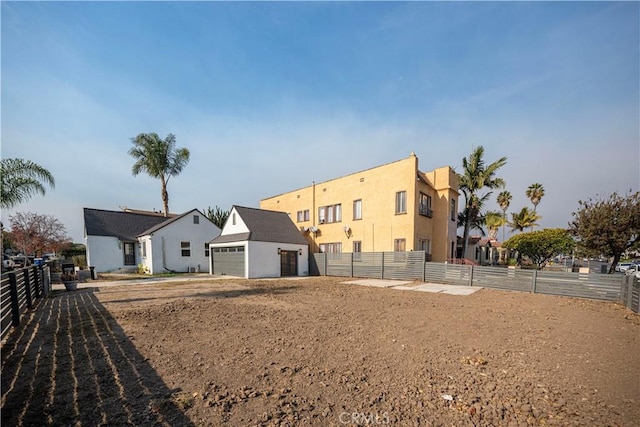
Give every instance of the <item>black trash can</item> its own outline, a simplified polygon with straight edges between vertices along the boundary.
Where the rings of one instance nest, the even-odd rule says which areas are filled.
[[[89,269],[90,269],[91,279],[94,280],[96,279],[95,268],[96,267],[90,266]]]

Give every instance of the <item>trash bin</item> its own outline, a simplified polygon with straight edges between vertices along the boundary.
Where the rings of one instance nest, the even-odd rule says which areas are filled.
[[[601,274],[607,274],[609,269],[609,266],[605,264],[602,264],[601,267]]]
[[[91,275],[91,279],[94,280],[96,279],[95,268],[96,267],[91,266],[89,267]]]
[[[34,261],[34,265],[36,266],[40,266],[44,265],[44,260],[41,258],[35,258]]]

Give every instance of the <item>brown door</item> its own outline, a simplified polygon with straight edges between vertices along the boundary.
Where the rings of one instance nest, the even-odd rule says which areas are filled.
[[[290,276],[297,276],[297,251],[287,251],[281,250],[281,277]]]

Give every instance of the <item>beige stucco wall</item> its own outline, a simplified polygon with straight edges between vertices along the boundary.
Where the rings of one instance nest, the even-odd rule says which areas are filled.
[[[458,184],[456,175],[450,167],[443,167],[423,175],[428,182],[418,181],[418,158],[413,154],[401,160],[261,200],[259,208],[289,213],[295,224],[300,227],[316,226],[320,231],[314,235],[311,231],[305,233],[313,252],[318,252],[319,244],[330,243],[342,243],[342,252],[353,252],[353,241],[360,241],[362,252],[394,251],[394,239],[406,239],[406,250],[418,250],[418,238],[431,240],[431,250],[434,261],[443,261],[447,258],[449,244],[456,239],[455,221],[449,219],[450,200],[458,197]],[[341,204],[342,216],[341,222],[318,224],[318,207]],[[419,214],[419,192],[430,195],[432,200],[433,218],[428,218]],[[406,191],[407,210],[406,214],[395,214],[396,193],[400,191]],[[353,201],[362,199],[362,219],[353,220]],[[297,222],[297,211],[309,209],[309,220]],[[351,231],[345,234],[345,226]]]

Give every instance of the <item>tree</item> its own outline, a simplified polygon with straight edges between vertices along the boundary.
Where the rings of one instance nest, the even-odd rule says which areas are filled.
[[[504,219],[503,214],[497,211],[489,211],[485,213],[484,218],[485,225],[488,230],[490,238],[496,239],[497,234],[499,229],[504,223]]]
[[[230,211],[226,211],[222,209],[216,205],[215,210],[210,207],[209,206],[205,212],[205,216],[215,224],[218,228],[222,229],[230,214]]]
[[[485,188],[491,190],[499,188],[503,188],[505,184],[503,179],[496,177],[496,174],[499,168],[506,164],[507,158],[503,157],[486,166],[483,158],[484,152],[484,148],[480,146],[471,152],[468,158],[463,158],[463,173],[458,175],[460,183],[459,187],[465,198],[465,209],[466,213],[463,236],[463,254],[466,253],[470,228],[480,213],[480,207],[482,203],[492,192],[490,191],[483,195],[478,194]]]
[[[533,183],[535,184],[530,185],[526,191],[526,195],[531,201],[534,207],[534,214],[536,211],[537,205],[540,203],[541,199],[544,195],[544,189],[542,185],[538,183]]]
[[[41,255],[48,252],[59,252],[65,247],[69,245],[71,240],[66,231],[65,227],[58,219],[53,216],[27,212],[27,213],[19,212],[9,217],[11,225],[11,236],[15,246],[26,255]]]
[[[28,160],[8,158],[0,160],[0,207],[4,209],[8,209],[13,207],[30,199],[33,195],[37,194],[46,195],[46,190],[45,185],[55,188],[55,181],[53,176],[48,170],[41,166]]]
[[[536,221],[542,218],[525,206],[519,213],[512,213],[512,220],[508,223],[513,231],[517,230],[523,232],[527,228],[531,228],[537,225]]]
[[[526,256],[540,269],[544,267],[551,259],[560,254],[571,252],[575,247],[575,242],[568,230],[557,228],[552,228],[523,233],[513,236],[503,243],[503,247],[510,250],[518,251],[519,256]]]
[[[585,201],[579,201],[580,210],[572,213],[573,219],[569,224],[571,233],[577,238],[579,248],[589,255],[603,255],[613,257],[613,261],[609,270],[609,274],[614,271],[624,252],[628,250],[634,250],[640,248],[640,191],[632,194],[630,190],[627,196],[621,196],[614,192],[608,199],[599,197],[591,198]]]
[[[134,145],[129,151],[129,154],[137,160],[132,167],[132,172],[134,176],[138,175],[140,172],[144,172],[153,178],[160,179],[162,184],[161,194],[163,202],[164,216],[169,214],[167,185],[170,178],[179,174],[188,163],[190,154],[188,149],[184,148],[176,148],[176,139],[174,135],[170,134],[163,140],[155,133],[141,133],[131,140]]]
[[[512,201],[512,196],[510,192],[505,190],[499,193],[497,197],[497,202],[501,209],[503,213],[503,233],[502,240],[505,241],[505,226],[507,223],[506,216],[506,212],[510,205],[511,199]]]

